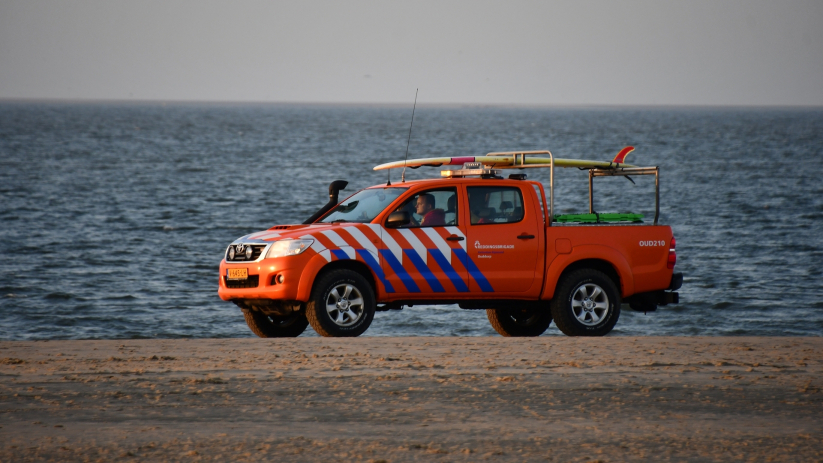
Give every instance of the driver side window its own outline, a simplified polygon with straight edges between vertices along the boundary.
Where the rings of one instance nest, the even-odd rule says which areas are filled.
[[[433,227],[438,226],[454,226],[458,224],[457,203],[457,194],[455,189],[442,189],[438,190],[429,190],[418,193],[411,197],[399,207],[395,211],[406,211],[409,215],[411,222],[401,227],[402,228]]]

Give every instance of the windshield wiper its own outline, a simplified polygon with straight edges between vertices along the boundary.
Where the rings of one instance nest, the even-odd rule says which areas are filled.
[[[340,223],[349,222],[348,220],[344,219],[337,219],[335,220],[334,220],[330,223]]]

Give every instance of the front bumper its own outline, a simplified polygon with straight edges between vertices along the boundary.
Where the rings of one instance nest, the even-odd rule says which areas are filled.
[[[302,255],[290,256],[271,259],[263,259],[257,262],[239,263],[227,263],[225,259],[221,261],[219,279],[218,294],[223,301],[230,301],[236,299],[272,299],[293,300],[297,298],[299,284],[302,272],[311,256]],[[227,275],[228,268],[247,268],[249,278],[246,280],[228,280]]]

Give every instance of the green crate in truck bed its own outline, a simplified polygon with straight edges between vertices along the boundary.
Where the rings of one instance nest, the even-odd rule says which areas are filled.
[[[642,223],[644,215],[640,214],[627,213],[623,214],[619,213],[595,213],[591,214],[576,214],[554,215],[554,221],[560,223],[615,223],[619,222]]]

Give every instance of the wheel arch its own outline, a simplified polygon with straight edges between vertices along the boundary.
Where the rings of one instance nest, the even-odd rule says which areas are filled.
[[[309,300],[316,281],[325,273],[338,269],[345,269],[353,271],[359,274],[365,278],[371,287],[377,301],[379,297],[378,293],[379,288],[370,268],[365,263],[351,259],[343,259],[329,262],[320,256],[315,256],[306,267],[300,281],[298,289],[298,300],[305,302]],[[319,258],[319,262],[315,260]]]
[[[618,288],[622,288],[620,276],[619,274],[612,264],[607,261],[600,259],[581,259],[583,260],[576,261],[567,266],[561,273],[558,279],[558,281],[562,280],[567,275],[579,269],[587,268],[599,271],[607,275],[615,284]]]
[[[583,268],[591,268],[603,272],[615,283],[622,297],[626,297],[634,293],[634,282],[631,268],[623,255],[614,249],[603,246],[583,246],[575,248],[571,254],[561,256],[553,261],[547,271],[547,279],[541,299],[553,299],[558,283],[570,272]]]

